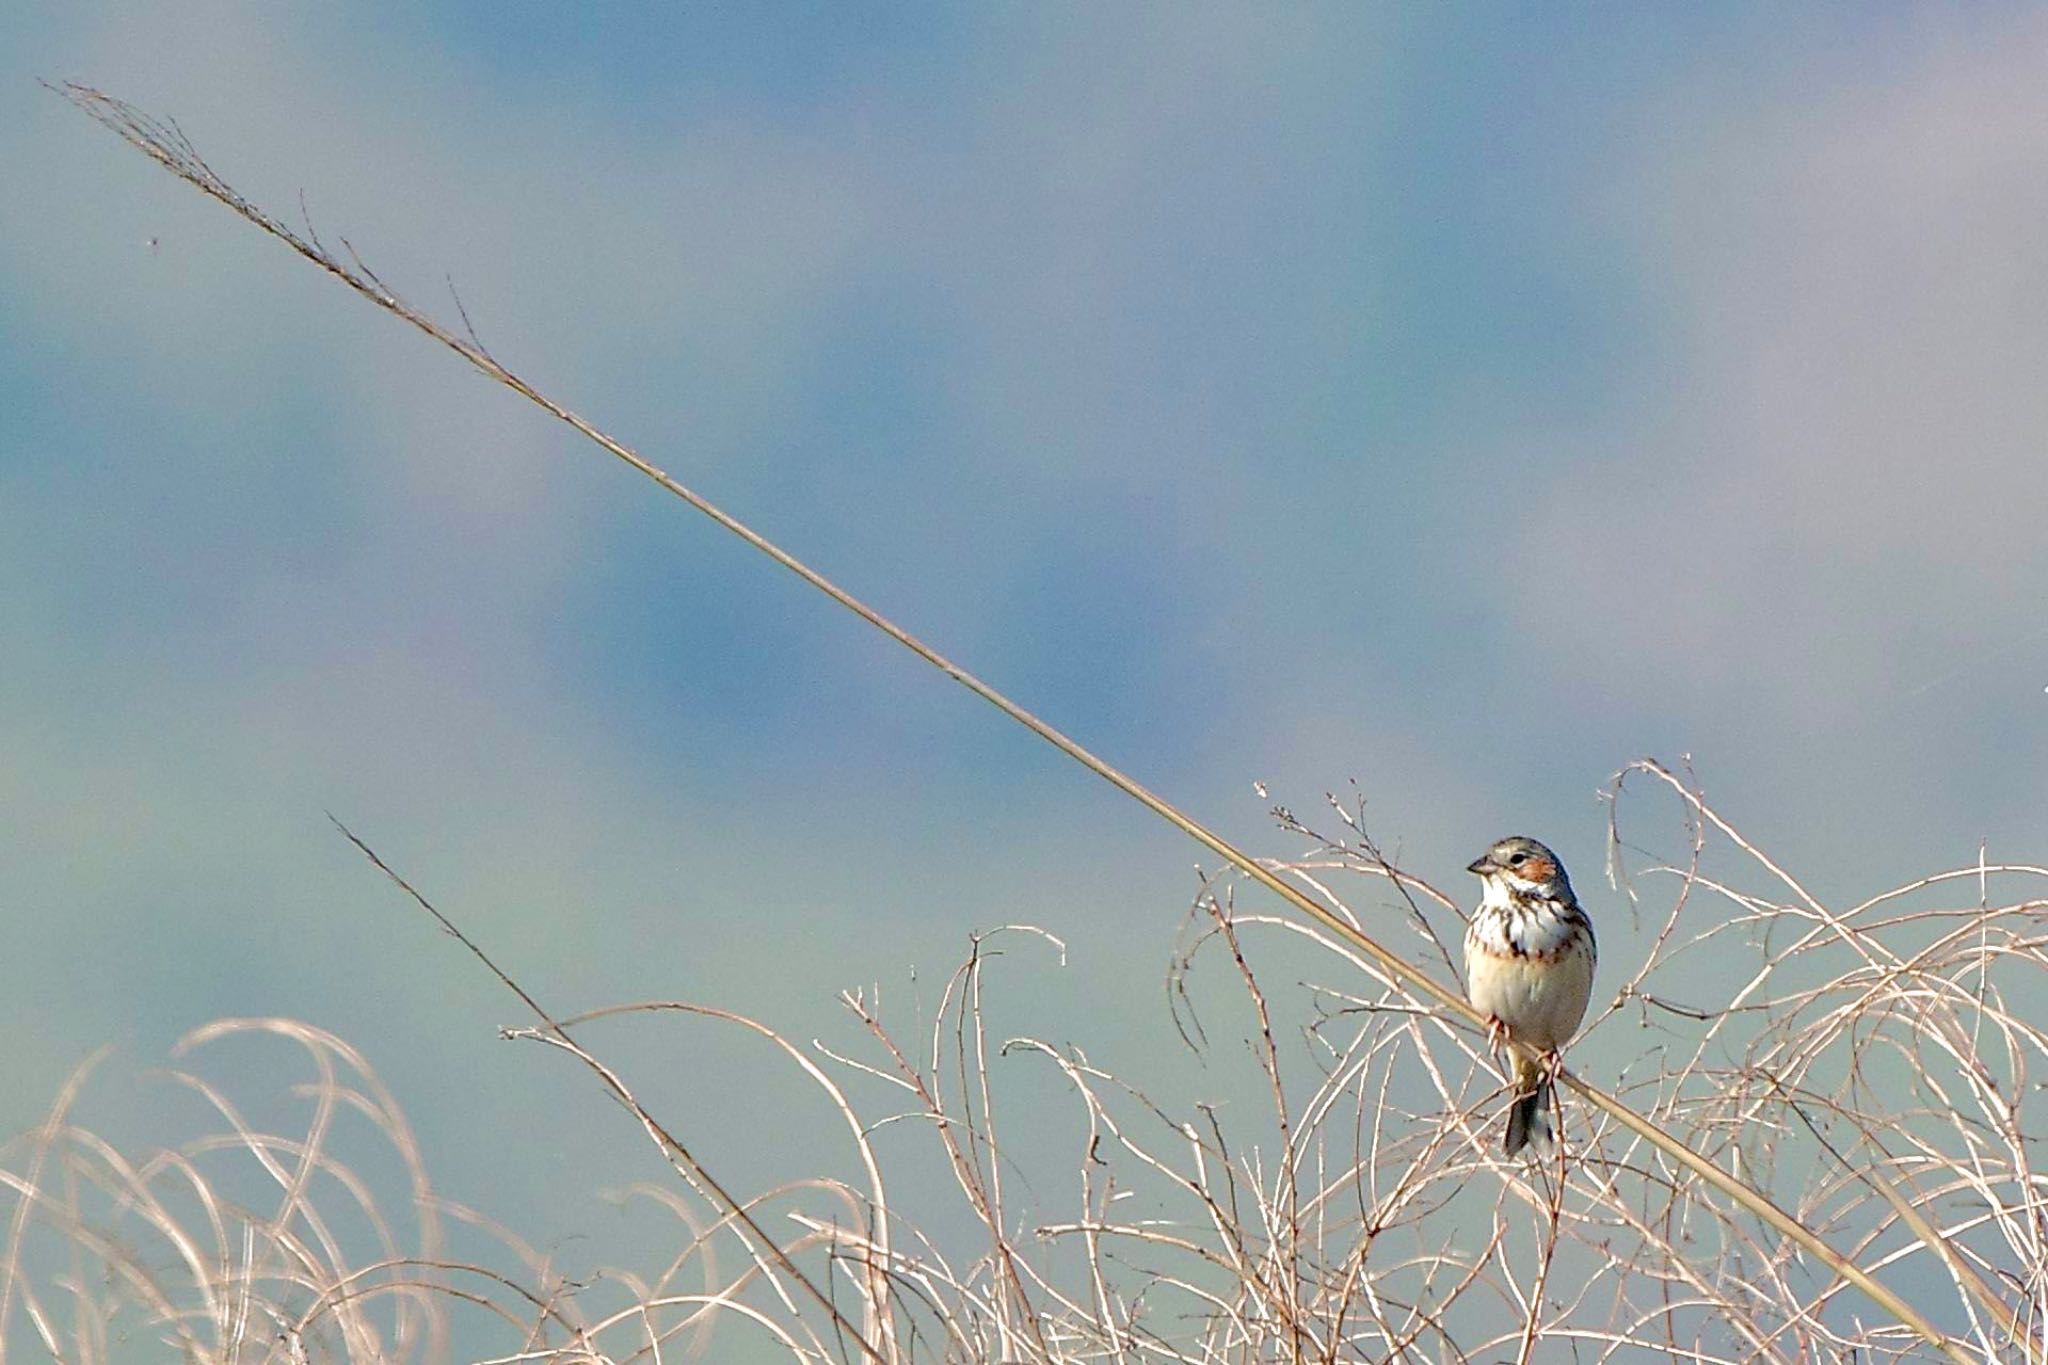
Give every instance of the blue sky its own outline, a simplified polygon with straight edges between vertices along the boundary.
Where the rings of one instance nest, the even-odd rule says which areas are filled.
[[[581,1082],[492,1038],[513,1006],[359,864],[323,814],[344,818],[563,1010],[645,996],[699,998],[821,1033],[842,988],[944,972],[977,927],[1029,919],[1073,945],[1057,1018],[1142,1060],[1177,1047],[1157,990],[1197,851],[642,483],[146,164],[33,82],[76,78],[178,121],[216,168],[258,202],[343,237],[422,306],[442,312],[451,276],[487,342],[520,372],[1236,839],[1285,856],[1252,783],[1301,812],[1356,779],[1388,844],[1440,886],[1499,833],[1552,841],[1600,910],[1601,784],[1633,757],[1692,758],[1711,799],[1822,894],[1849,900],[1977,856],[2040,860],[2048,748],[2043,347],[2048,340],[2048,21],[2040,8],[1548,8],[1511,18],[1480,8],[658,7],[388,5],[337,12],[217,3],[12,7],[0,21],[0,316],[0,896],[0,1022],[12,1041],[0,1131],[30,1124],[71,1067],[103,1041],[147,1063],[183,1030],[221,1014],[296,1014],[350,1038],[410,1101],[433,1159],[497,1129],[541,1134],[465,1167],[451,1193],[561,1230],[578,1227],[580,1156],[632,1137],[554,1134],[539,1116]],[[800,1137],[777,1133],[724,1154],[746,1175],[804,1159]],[[707,1039],[691,1063],[751,1098],[749,1062]],[[1605,963],[1634,963],[1623,928],[1602,934]]]

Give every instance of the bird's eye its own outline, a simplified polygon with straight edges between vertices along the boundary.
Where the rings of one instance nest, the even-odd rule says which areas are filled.
[[[1509,862],[1511,866],[1520,867],[1527,861],[1528,855],[1523,852],[1518,852],[1510,857]]]

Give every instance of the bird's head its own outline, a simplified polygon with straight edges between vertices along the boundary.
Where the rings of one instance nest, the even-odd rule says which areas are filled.
[[[1468,871],[1480,876],[1485,883],[1490,897],[1497,891],[1517,899],[1536,897],[1569,901],[1573,895],[1567,875],[1561,863],[1544,844],[1524,836],[1510,836],[1497,842],[1468,866]]]

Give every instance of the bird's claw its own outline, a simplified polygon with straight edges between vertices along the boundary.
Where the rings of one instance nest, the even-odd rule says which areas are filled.
[[[1485,1026],[1489,1046],[1497,1051],[1501,1047],[1508,1035],[1507,1024],[1496,1014],[1490,1014],[1486,1017]]]

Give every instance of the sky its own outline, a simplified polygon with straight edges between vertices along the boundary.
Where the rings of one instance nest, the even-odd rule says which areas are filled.
[[[541,1241],[588,1231],[595,1168],[635,1141],[566,1065],[496,1038],[517,1004],[363,863],[328,821],[342,819],[557,1010],[670,997],[740,1009],[803,1038],[845,1030],[837,993],[876,983],[913,1018],[980,929],[1029,921],[1066,941],[1067,964],[1016,966],[1018,1025],[1177,1073],[1163,979],[1200,850],[636,476],[150,165],[36,83],[77,79],[178,123],[216,170],[256,202],[352,247],[420,306],[452,319],[451,283],[487,344],[514,369],[1174,801],[1262,856],[1302,850],[1267,814],[1355,790],[1404,866],[1463,896],[1465,863],[1504,832],[1541,836],[1575,869],[1618,981],[1646,949],[1601,878],[1610,776],[1639,756],[1690,764],[1716,807],[1833,903],[1989,856],[2042,862],[2048,792],[2047,461],[2048,9],[1927,7],[899,6],[260,5],[10,5],[0,23],[0,472],[0,1024],[10,1041],[0,1135],[35,1124],[74,1066],[113,1043],[100,1119],[147,1134],[171,1102],[126,1079],[208,1019],[286,1014],[348,1038],[402,1098],[451,1197],[494,1207]],[[675,1092],[741,1185],[804,1165],[812,1140],[753,1043],[694,1025],[617,1042]],[[1654,848],[1683,842],[1675,807],[1645,799],[1634,826]]]

